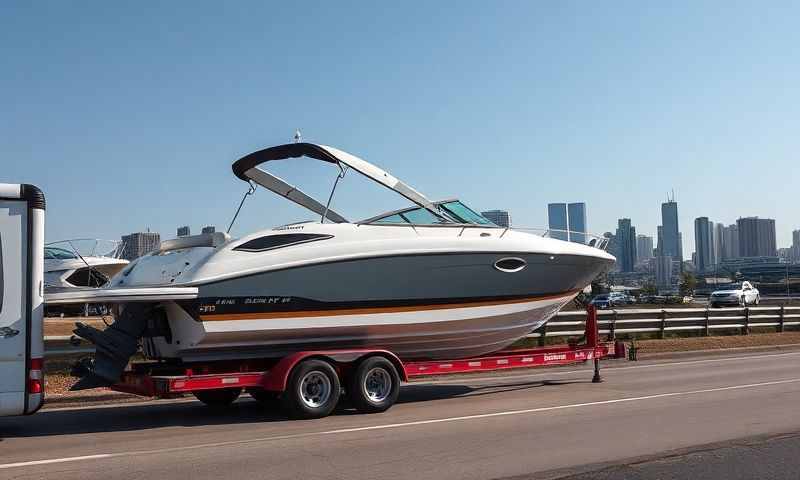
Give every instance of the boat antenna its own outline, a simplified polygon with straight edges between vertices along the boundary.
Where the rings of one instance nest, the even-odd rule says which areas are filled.
[[[344,178],[347,169],[347,165],[343,166],[341,162],[337,162],[337,166],[339,167],[340,171],[335,180],[324,211],[322,215],[320,223],[324,223],[324,221],[327,215],[331,201],[340,179]]]
[[[251,195],[255,192],[256,188],[252,181],[248,181],[249,186],[242,199],[227,229],[226,233],[230,233],[231,229],[237,218],[240,212],[247,197]]]

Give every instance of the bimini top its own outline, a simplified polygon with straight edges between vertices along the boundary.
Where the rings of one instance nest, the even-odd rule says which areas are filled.
[[[242,180],[254,182],[336,223],[347,223],[346,219],[337,213],[328,209],[321,203],[278,177],[259,168],[259,165],[269,161],[296,158],[304,156],[335,164],[343,168],[350,168],[398,193],[418,205],[428,210],[436,212],[434,204],[422,194],[385,171],[356,156],[329,146],[306,143],[294,143],[267,148],[250,154],[236,161],[232,166],[234,174]]]

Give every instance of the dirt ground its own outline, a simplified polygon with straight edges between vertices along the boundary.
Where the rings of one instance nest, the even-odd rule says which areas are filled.
[[[800,344],[800,331],[779,333],[755,333],[748,335],[724,336],[697,337],[687,338],[674,338],[643,340],[636,340],[635,343],[640,353],[657,353],[687,351],[708,350],[749,347]]]
[[[67,317],[63,318],[55,317],[49,317],[44,319],[44,336],[68,336],[72,335],[72,331],[75,327],[75,323],[78,321],[101,329],[105,327],[102,317],[87,317],[73,318]],[[111,323],[111,317],[107,317],[107,321]]]

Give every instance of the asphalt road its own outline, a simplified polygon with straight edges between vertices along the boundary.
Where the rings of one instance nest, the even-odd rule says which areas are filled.
[[[165,401],[149,404],[43,411],[32,417],[0,419],[0,478],[108,479],[113,478],[139,479],[304,478],[392,479],[595,478],[757,478],[761,467],[773,469],[761,478],[796,478],[800,467],[800,442],[791,433],[800,431],[800,350],[777,353],[675,359],[650,362],[606,361],[603,384],[592,384],[589,366],[465,377],[407,385],[402,391],[400,403],[382,415],[358,415],[346,410],[323,420],[290,421],[264,410],[247,397],[239,401],[232,410],[218,415],[194,401]],[[730,477],[730,462],[697,461],[702,452],[719,452],[709,458],[752,459],[737,463],[736,474],[754,473],[748,476]],[[758,444],[765,454],[746,456],[748,444]]]

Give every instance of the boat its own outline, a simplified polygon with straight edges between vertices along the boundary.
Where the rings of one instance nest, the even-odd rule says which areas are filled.
[[[65,288],[86,287],[98,288],[106,285],[111,278],[128,265],[129,261],[121,258],[123,249],[120,241],[82,238],[65,240],[47,243],[44,249],[44,279],[45,287]]]
[[[99,288],[105,286],[111,278],[128,265],[129,261],[122,258],[123,244],[119,241],[85,238],[79,238],[46,243],[44,249],[44,287],[47,292],[80,288]],[[105,313],[106,309],[103,305],[86,303],[82,305],[47,306],[45,316],[56,316],[64,314],[76,315],[85,315]]]
[[[45,302],[66,303],[91,297],[119,305],[114,324],[102,331],[80,323],[74,332],[97,346],[96,362],[83,368],[84,378],[75,389],[114,383],[140,341],[145,358],[187,362],[282,357],[297,351],[337,349],[384,348],[407,360],[430,360],[474,357],[503,349],[542,325],[616,260],[604,250],[603,238],[593,238],[588,245],[564,241],[493,224],[457,199],[433,201],[387,172],[351,154],[329,146],[307,143],[295,143],[258,150],[234,162],[233,173],[252,186],[261,186],[319,215],[319,221],[290,224],[253,233],[234,239],[222,232],[163,240],[157,250],[135,260],[100,289],[53,294]],[[412,206],[353,222],[329,206],[338,182],[351,170],[406,198]],[[324,204],[264,169],[268,162],[306,157],[335,165],[337,176],[328,201]]]

